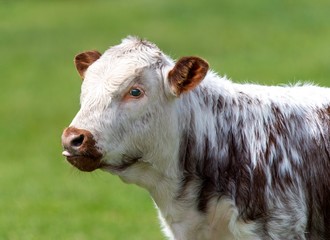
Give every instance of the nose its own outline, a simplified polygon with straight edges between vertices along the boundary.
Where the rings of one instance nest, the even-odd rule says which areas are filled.
[[[92,133],[86,130],[73,127],[68,127],[63,131],[62,138],[62,143],[64,150],[62,154],[65,156],[70,163],[79,169],[85,171],[92,171],[99,167],[100,167],[102,155],[96,146],[96,143],[92,134]]]
[[[62,143],[63,147],[65,150],[62,154],[66,156],[74,155],[78,154],[80,149],[82,149],[84,146],[88,141],[88,138],[92,135],[88,131],[72,127],[68,127],[70,128],[65,129],[62,135]]]

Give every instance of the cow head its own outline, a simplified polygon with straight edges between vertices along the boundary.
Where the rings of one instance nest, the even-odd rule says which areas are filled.
[[[75,61],[76,68],[83,80],[81,91],[81,108],[69,127],[64,130],[62,137],[62,142],[64,149],[63,154],[71,164],[84,171],[92,171],[99,168],[104,169],[119,175],[138,164],[147,164],[154,166],[166,168],[178,151],[180,133],[178,129],[179,114],[178,101],[182,95],[196,87],[204,78],[208,69],[208,64],[203,60],[197,57],[184,57],[175,63],[165,55],[152,43],[135,38],[129,37],[119,45],[112,47],[102,55],[96,51],[87,51],[76,56]]]

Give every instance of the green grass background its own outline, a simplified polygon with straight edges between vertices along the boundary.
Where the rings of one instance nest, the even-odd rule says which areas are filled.
[[[103,51],[116,44],[127,35],[137,35],[155,42],[166,53],[175,58],[186,55],[198,55],[207,59],[214,70],[237,81],[267,84],[280,84],[304,80],[330,87],[330,0],[269,0],[205,0],[201,1],[191,0],[158,0],[30,1],[0,0],[0,239],[18,240],[23,239],[141,239],[146,240],[163,239],[153,204],[147,192],[133,185],[125,184],[115,177],[100,171],[88,174],[79,172],[65,162],[61,154],[60,136],[62,131],[70,122],[79,108],[80,79],[73,66],[73,56],[83,50],[96,49]]]

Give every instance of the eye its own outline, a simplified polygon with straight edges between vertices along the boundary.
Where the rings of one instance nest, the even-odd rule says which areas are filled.
[[[143,88],[135,85],[136,86],[132,86],[127,93],[123,96],[122,101],[125,102],[133,100],[139,100],[145,96],[145,92]]]
[[[138,97],[142,95],[142,91],[140,89],[136,88],[132,88],[129,93],[130,95],[134,97]]]

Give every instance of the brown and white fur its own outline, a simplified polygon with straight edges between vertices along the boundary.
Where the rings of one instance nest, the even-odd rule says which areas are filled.
[[[148,190],[157,206],[164,230],[169,239],[177,240],[240,239],[330,239],[330,89],[309,85],[279,86],[264,86],[249,84],[236,84],[224,77],[220,77],[208,69],[208,63],[197,57],[184,57],[175,62],[159,50],[153,43],[129,36],[120,44],[109,49],[102,55],[96,51],[88,51],[75,56],[76,68],[83,79],[81,94],[81,109],[62,136],[64,154],[69,162],[81,170],[86,171],[101,169],[117,175],[125,182],[134,183]]]

